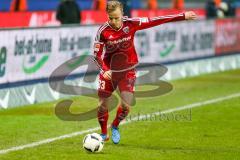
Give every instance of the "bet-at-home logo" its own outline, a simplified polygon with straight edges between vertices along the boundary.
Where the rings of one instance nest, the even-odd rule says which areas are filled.
[[[50,39],[39,39],[37,34],[36,36],[31,38],[32,39],[26,39],[24,36],[23,38],[19,40],[16,36],[15,40],[15,44],[14,55],[22,58],[22,68],[25,74],[32,74],[36,72],[41,69],[48,60],[49,58],[49,56],[52,51],[52,40]]]
[[[2,47],[1,49],[0,47],[0,77],[3,77],[5,75],[6,65],[7,55],[7,51],[6,47]]]
[[[159,54],[161,58],[164,58],[170,55],[176,46],[175,46],[177,35],[176,30],[170,29],[168,29],[163,31],[161,30],[157,32],[156,33],[154,39],[155,42],[158,47],[159,51],[160,50]]]

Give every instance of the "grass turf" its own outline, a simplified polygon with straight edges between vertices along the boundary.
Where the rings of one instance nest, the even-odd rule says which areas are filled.
[[[191,114],[191,120],[187,120],[183,119],[179,121],[174,120],[142,121],[132,123],[121,127],[122,138],[120,145],[114,145],[110,142],[107,142],[104,147],[104,151],[99,154],[87,154],[81,147],[82,139],[84,135],[54,142],[37,147],[9,153],[4,155],[0,155],[0,159],[113,159],[209,159],[240,159],[240,149],[237,144],[240,140],[239,114],[240,106],[240,98],[235,98],[230,100],[208,105],[201,108],[192,109]],[[54,103],[48,103],[0,111],[0,125],[0,149],[5,149],[14,146],[21,145],[57,136],[98,126],[97,120],[93,119],[85,122],[67,122],[59,120],[54,114]],[[203,101],[215,98],[226,96],[240,91],[240,70],[231,71],[207,75],[170,82],[174,85],[173,91],[166,95],[158,97],[145,99],[138,99],[136,105],[131,110],[132,115],[149,113]],[[84,97],[73,98],[74,102],[73,108],[77,108],[76,111],[81,112],[89,110],[97,105],[97,100],[95,100]],[[189,116],[189,110],[173,113],[176,114]],[[111,113],[110,120],[112,120],[115,114],[115,110]],[[87,104],[91,101],[91,106]]]

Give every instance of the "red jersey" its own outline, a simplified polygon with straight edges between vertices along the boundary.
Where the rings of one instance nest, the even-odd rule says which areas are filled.
[[[96,36],[94,46],[94,54],[97,61],[102,71],[111,70],[119,71],[120,70],[127,70],[127,68],[134,66],[138,63],[138,57],[134,45],[134,36],[136,31],[146,29],[152,27],[157,26],[164,23],[178,21],[185,20],[185,16],[183,12],[182,14],[163,16],[156,17],[152,18],[130,18],[124,17],[122,25],[120,29],[118,30],[113,29],[108,22],[102,25],[99,29]]]

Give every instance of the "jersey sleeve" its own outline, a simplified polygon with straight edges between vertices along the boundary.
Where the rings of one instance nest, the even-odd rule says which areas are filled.
[[[138,20],[136,20],[136,17],[134,21],[134,22],[136,30],[141,30],[157,26],[165,23],[172,22],[180,21],[185,20],[185,14],[183,13],[179,14],[173,15],[162,16],[150,18],[146,17],[142,18],[138,18]]]
[[[109,68],[105,65],[103,61],[103,56],[102,58],[104,51],[105,53],[105,45],[104,38],[102,34],[101,27],[100,27],[95,38],[94,47],[94,58],[96,59],[94,59],[101,71],[102,72],[109,70]]]

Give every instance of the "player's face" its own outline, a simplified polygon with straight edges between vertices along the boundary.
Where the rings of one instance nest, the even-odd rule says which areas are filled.
[[[122,27],[122,22],[123,14],[121,9],[119,8],[116,9],[116,10],[109,13],[108,12],[109,24],[115,29],[120,29],[121,25]]]

